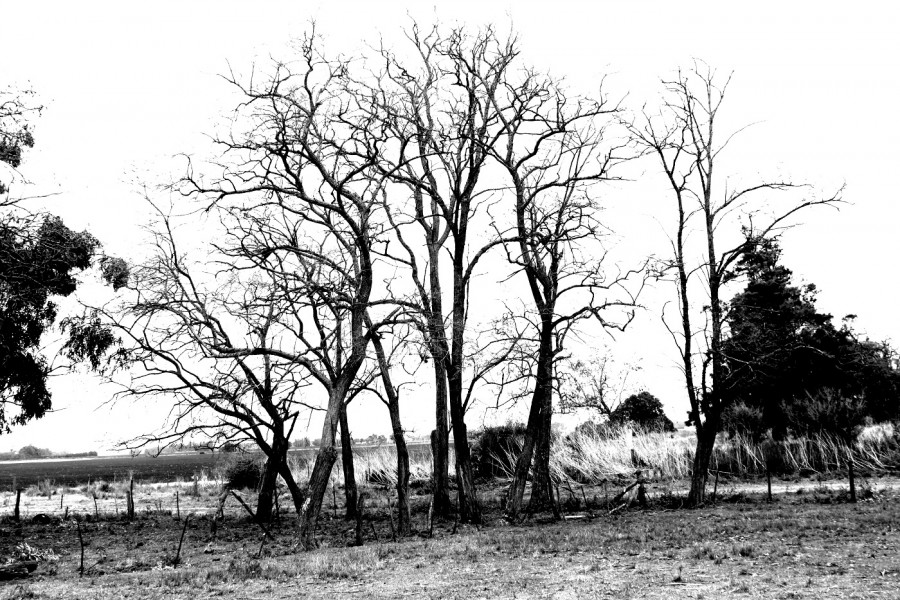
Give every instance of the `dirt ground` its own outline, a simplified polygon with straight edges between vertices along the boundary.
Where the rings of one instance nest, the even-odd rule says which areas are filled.
[[[562,492],[567,519],[553,523],[546,514],[512,526],[501,519],[495,491],[485,494],[489,511],[482,527],[437,523],[433,539],[421,534],[396,543],[391,540],[386,500],[373,492],[367,513],[365,547],[350,547],[355,528],[327,504],[319,532],[322,548],[312,552],[294,551],[294,519],[286,518],[276,525],[257,560],[263,536],[259,528],[240,515],[241,509],[233,499],[226,520],[214,527],[211,515],[194,512],[187,526],[179,564],[174,561],[183,527],[167,510],[141,510],[133,523],[108,514],[96,522],[89,513],[81,524],[85,543],[85,576],[79,578],[80,549],[76,524],[73,519],[44,522],[0,520],[0,556],[8,556],[26,542],[34,553],[53,552],[29,579],[0,586],[0,598],[298,598],[557,598],[900,598],[900,496],[892,482],[870,483],[862,489],[863,502],[848,504],[841,483],[774,483],[775,503],[769,504],[763,495],[722,487],[718,504],[697,510],[674,509],[666,493],[651,490],[651,507],[607,514],[599,487],[573,491],[589,501],[587,509]],[[426,530],[427,496],[418,496],[415,503],[414,526]]]

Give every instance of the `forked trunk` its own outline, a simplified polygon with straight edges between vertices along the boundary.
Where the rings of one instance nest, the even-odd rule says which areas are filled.
[[[355,475],[353,451],[352,446],[352,439],[350,434],[346,406],[342,406],[339,417],[340,429],[342,464],[344,476],[345,509],[345,517],[348,519],[355,519],[357,510],[358,494]]]
[[[305,500],[301,511],[300,540],[305,549],[310,550],[316,546],[315,536],[318,519],[334,465],[337,459],[336,437],[340,418],[340,414],[346,394],[346,387],[338,386],[331,390],[328,408],[323,426],[320,446],[308,484],[308,496]]]
[[[523,445],[516,460],[512,481],[507,492],[506,503],[506,515],[511,519],[517,518],[521,508],[528,475],[534,454],[534,450],[539,432],[540,426],[540,403],[533,397]]]

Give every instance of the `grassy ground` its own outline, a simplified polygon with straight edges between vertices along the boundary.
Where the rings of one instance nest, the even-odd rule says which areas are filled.
[[[262,537],[260,530],[234,512],[214,530],[209,516],[196,516],[189,522],[179,566],[171,566],[183,525],[166,512],[145,511],[132,523],[109,516],[99,522],[84,522],[86,576],[78,578],[79,546],[73,520],[43,524],[0,522],[0,556],[10,555],[23,541],[38,551],[54,550],[57,560],[43,560],[32,579],[0,588],[0,598],[293,598],[299,596],[310,598],[591,598],[900,598],[900,496],[883,484],[866,490],[867,501],[848,505],[844,491],[813,483],[777,486],[775,504],[768,504],[762,496],[735,489],[721,490],[723,498],[717,505],[694,511],[669,509],[674,499],[662,490],[651,494],[651,509],[606,513],[592,498],[603,499],[601,489],[585,489],[589,511],[569,500],[568,520],[554,523],[539,516],[515,526],[501,521],[496,500],[499,488],[483,493],[489,508],[485,526],[478,528],[439,522],[431,539],[418,536],[397,543],[391,542],[385,499],[371,492],[364,548],[349,548],[354,528],[327,506],[319,535],[323,547],[313,553],[292,553],[294,522],[288,518],[275,527],[275,541],[267,542],[261,558],[256,559]],[[415,525],[425,530],[426,496],[415,497]]]

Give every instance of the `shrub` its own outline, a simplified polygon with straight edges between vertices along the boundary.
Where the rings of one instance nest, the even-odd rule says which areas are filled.
[[[28,445],[23,447],[19,450],[18,455],[20,458],[27,459],[43,458],[51,456],[51,452],[46,449],[36,447],[32,445]]]
[[[763,412],[761,408],[748,406],[743,400],[728,407],[724,412],[722,416],[722,430],[732,436],[740,435],[743,436],[756,437],[763,432]]]
[[[223,471],[223,479],[226,487],[230,489],[257,489],[261,481],[264,468],[263,462],[259,457],[248,454],[238,453],[233,453],[228,455],[228,459],[225,463]]]
[[[493,478],[499,476],[506,476],[512,472],[514,467],[514,462],[521,448],[522,440],[527,429],[524,424],[510,422],[504,425],[486,427],[475,434],[475,441],[472,447],[472,459],[477,477],[484,478]]]

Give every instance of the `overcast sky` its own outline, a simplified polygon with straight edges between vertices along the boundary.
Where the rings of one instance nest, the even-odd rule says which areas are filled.
[[[846,207],[803,215],[803,225],[784,237],[785,261],[799,280],[818,284],[820,309],[835,314],[858,313],[857,328],[874,338],[900,340],[900,323],[895,310],[898,203],[895,175],[900,161],[900,120],[896,110],[900,88],[900,8],[893,2],[793,2],[480,2],[435,4],[387,2],[286,2],[6,3],[0,37],[0,85],[34,89],[46,109],[35,125],[36,148],[27,155],[21,172],[33,185],[15,184],[21,194],[56,193],[45,205],[73,228],[91,230],[115,256],[135,257],[146,212],[137,182],[161,183],[179,176],[184,163],[177,155],[210,150],[207,137],[236,98],[219,76],[232,65],[245,73],[250,64],[288,55],[288,41],[303,34],[313,18],[331,53],[361,54],[381,36],[391,45],[409,21],[496,25],[519,34],[524,63],[553,72],[581,93],[592,93],[606,75],[606,89],[635,109],[658,98],[660,78],[698,58],[734,76],[724,110],[730,128],[756,123],[738,138],[732,168],[747,177],[777,174],[813,184],[823,194],[845,185]],[[59,450],[105,449],[161,415],[159,407],[99,407],[110,395],[91,375],[77,375],[53,382],[55,413],[0,438],[0,450],[32,444]],[[634,330],[620,337],[621,356],[642,362],[643,383],[655,385],[673,420],[681,421],[687,406],[674,365],[678,359],[659,322],[659,307],[649,306]],[[664,188],[619,186],[609,193],[619,212],[631,211],[641,230],[617,231],[630,248],[664,243]],[[389,431],[383,408],[366,406],[377,418],[356,419],[354,435]],[[430,430],[430,406],[407,406],[408,427],[422,434]],[[653,163],[643,167],[652,178]]]

